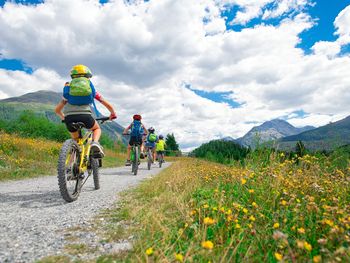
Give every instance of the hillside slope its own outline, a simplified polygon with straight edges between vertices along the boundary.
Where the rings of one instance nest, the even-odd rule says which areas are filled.
[[[5,99],[0,101],[0,118],[6,120],[10,120],[17,119],[20,114],[25,110],[31,110],[37,114],[45,117],[51,121],[56,122],[60,121],[54,112],[54,108],[57,103],[61,100],[63,94],[55,92],[42,90],[36,92],[28,93],[18,97],[14,97]],[[106,123],[102,126],[102,130],[113,140],[120,140],[125,144],[127,143],[127,139],[121,135],[124,129],[121,125],[114,121]]]
[[[254,148],[258,144],[265,142],[275,140],[284,137],[297,134],[303,132],[307,130],[314,129],[314,127],[310,126],[303,127],[301,128],[297,128],[287,122],[279,119],[275,119],[270,121],[264,122],[262,125],[253,127],[247,134],[240,138],[236,140],[239,143],[244,146],[249,146]]]

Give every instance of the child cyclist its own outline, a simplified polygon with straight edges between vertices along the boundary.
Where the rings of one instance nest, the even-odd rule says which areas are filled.
[[[111,120],[117,118],[116,113],[112,105],[108,102],[95,90],[94,86],[90,80],[92,74],[89,68],[83,65],[74,65],[70,73],[72,79],[71,82],[66,82],[63,92],[63,97],[56,107],[55,112],[65,123],[69,132],[71,133],[71,137],[77,141],[79,134],[77,130],[72,124],[78,122],[84,123],[85,127],[93,131],[93,141],[91,145],[91,151],[96,158],[100,158],[104,157],[103,148],[98,142],[101,135],[101,130],[97,121],[92,117],[91,104],[94,103],[94,99],[98,100],[103,105],[111,112],[109,117]]]
[[[148,130],[148,135],[146,139],[146,150],[148,150],[150,148],[152,150],[153,162],[154,162],[156,155],[156,150],[155,152],[156,144],[157,140],[158,142],[158,137],[155,133],[155,129],[152,127],[151,126]]]
[[[159,135],[159,138],[156,144],[156,149],[157,157],[161,156],[164,163],[164,155],[166,143],[165,143],[163,135]]]
[[[133,121],[123,132],[124,135],[128,134],[129,129],[130,131],[130,139],[127,150],[127,159],[125,164],[126,166],[130,166],[131,164],[130,159],[131,149],[132,145],[140,145],[140,157],[144,159],[143,153],[144,149],[142,137],[145,133],[147,136],[147,130],[141,121],[142,117],[138,114],[133,115]]]

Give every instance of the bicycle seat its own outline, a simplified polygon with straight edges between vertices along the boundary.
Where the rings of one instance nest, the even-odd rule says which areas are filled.
[[[79,130],[83,128],[85,128],[85,124],[81,122],[76,122],[78,123],[72,123],[72,127],[74,127],[74,128]]]

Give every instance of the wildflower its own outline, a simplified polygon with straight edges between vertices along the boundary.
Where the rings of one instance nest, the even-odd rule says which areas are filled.
[[[297,232],[301,234],[305,234],[305,229],[301,227],[302,228],[298,228],[297,231]]]
[[[248,224],[248,226],[251,230],[253,227],[253,225],[252,224]]]
[[[153,253],[154,252],[152,247],[148,248],[146,251],[146,255],[151,256]]]
[[[247,214],[248,212],[249,211],[245,208],[242,209],[243,213]]]
[[[252,215],[249,217],[249,220],[254,221],[257,219]]]
[[[179,262],[183,262],[183,255],[181,254],[175,254],[175,260]]]
[[[300,240],[297,240],[296,243],[298,248],[303,249],[304,247],[304,242]]]
[[[192,210],[190,213],[191,216],[195,215],[197,212],[196,210]]]
[[[250,193],[254,193],[254,189],[249,189],[248,192]]]
[[[277,261],[281,261],[283,259],[283,255],[277,252],[274,253],[276,254],[274,254]]]
[[[305,241],[304,243],[304,247],[307,251],[311,251],[312,249],[311,243],[310,245],[309,243]]]
[[[236,229],[240,229],[241,228],[240,224],[237,223],[235,226]]]
[[[276,240],[283,239],[287,239],[288,236],[282,232],[277,230],[278,231],[274,231],[273,235],[273,239]]]
[[[226,212],[226,215],[231,215],[232,214],[232,210],[230,209],[229,208]]]
[[[208,249],[213,249],[214,245],[211,241],[207,240],[209,241],[203,241],[201,244],[202,247]]]
[[[255,208],[259,207],[258,206],[256,202],[252,202],[252,206]]]
[[[286,206],[287,205],[287,201],[283,200],[279,203],[281,203],[281,205]]]
[[[276,229],[280,227],[280,224],[278,223],[274,223],[273,228]]]
[[[209,208],[209,205],[208,204],[204,204],[203,207],[204,209]]]
[[[203,221],[204,224],[207,225],[211,225],[215,223],[215,220],[209,217],[205,217]]]
[[[317,242],[321,245],[325,245],[327,243],[327,239],[321,238],[322,239],[318,239]]]
[[[317,255],[313,257],[313,261],[314,263],[318,263],[321,262],[322,258],[320,255]]]
[[[247,180],[243,178],[241,179],[241,183],[242,185],[246,184]]]

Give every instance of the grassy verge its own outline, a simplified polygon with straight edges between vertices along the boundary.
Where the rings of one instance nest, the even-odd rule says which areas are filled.
[[[20,179],[32,177],[36,177],[42,175],[51,175],[56,173],[56,168],[59,151],[62,144],[48,140],[27,138],[19,137],[13,134],[9,135],[0,131],[0,181],[15,179]],[[106,158],[104,158],[103,167],[110,167],[122,165],[125,159],[124,154],[106,150]]]
[[[109,212],[109,226],[105,232],[106,240],[113,242],[134,234],[134,249],[128,253],[101,256],[96,262],[234,262],[238,261],[251,262],[271,262],[280,261],[297,262],[350,261],[350,205],[349,168],[341,169],[334,167],[330,161],[306,155],[293,161],[285,160],[279,156],[272,156],[268,166],[263,167],[257,162],[248,163],[249,168],[225,166],[213,163],[188,158],[176,163],[156,177],[143,183],[137,188],[124,194],[119,208]],[[129,227],[121,230],[118,221]]]

